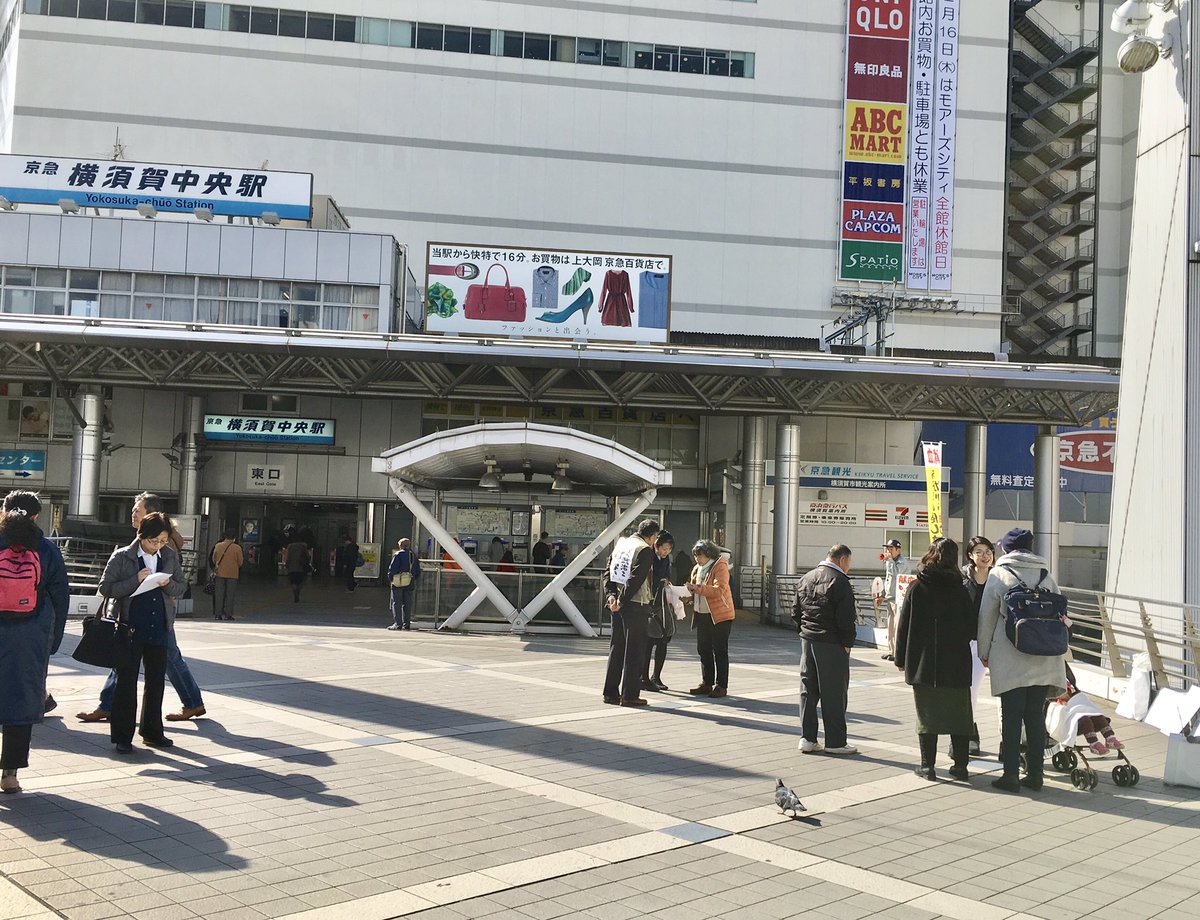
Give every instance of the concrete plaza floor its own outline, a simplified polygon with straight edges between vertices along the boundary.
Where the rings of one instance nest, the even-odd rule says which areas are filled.
[[[1051,769],[1042,794],[1005,795],[990,789],[994,760],[977,761],[969,785],[945,780],[930,784],[911,773],[917,755],[910,690],[874,649],[855,650],[850,735],[863,752],[856,758],[799,755],[797,641],[793,634],[740,619],[733,630],[730,697],[716,701],[687,695],[699,676],[692,635],[684,627],[671,646],[663,679],[673,688],[640,710],[605,705],[599,699],[607,642],[584,639],[388,632],[383,590],[315,588],[294,606],[285,586],[267,584],[244,592],[239,621],[180,620],[178,639],[205,693],[207,718],[167,726],[177,746],[118,758],[109,746],[107,726],[77,723],[74,712],[93,708],[104,675],[61,654],[51,665],[51,685],[60,707],[35,733],[31,768],[20,773],[25,793],[0,798],[0,918],[293,918],[369,920],[406,916],[435,920],[481,917],[837,918],[993,920],[1107,918],[1196,920],[1200,907],[1200,792],[1161,784],[1165,739],[1145,726],[1116,721],[1143,779],[1135,789],[1118,789],[1105,769],[1095,792],[1079,792]],[[777,776],[795,788],[809,810],[796,820],[780,815],[772,800]],[[997,749],[995,706],[989,698],[981,722],[985,752]],[[178,705],[168,686],[166,708]]]

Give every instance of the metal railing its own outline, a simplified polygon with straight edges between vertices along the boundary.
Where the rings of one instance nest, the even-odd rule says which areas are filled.
[[[62,553],[67,570],[68,580],[72,594],[89,595],[97,593],[99,585],[105,566],[113,551],[121,546],[104,540],[76,537],[49,537],[50,541],[56,544]],[[181,552],[181,567],[189,584],[195,583],[199,558],[198,552],[186,549]]]

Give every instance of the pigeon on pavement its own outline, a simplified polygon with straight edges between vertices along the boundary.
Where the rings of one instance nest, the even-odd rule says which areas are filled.
[[[775,791],[775,803],[780,807],[781,812],[785,813],[790,810],[794,818],[798,811],[806,811],[805,807],[799,799],[795,792],[784,784],[783,779],[778,779]]]

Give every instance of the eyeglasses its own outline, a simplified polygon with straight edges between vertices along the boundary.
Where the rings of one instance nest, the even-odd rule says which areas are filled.
[[[971,555],[987,555],[989,556],[994,555],[993,550],[983,547],[978,547],[971,551]]]
[[[162,547],[169,543],[169,535],[165,534],[158,537],[152,538],[145,538],[141,541],[147,546]]]

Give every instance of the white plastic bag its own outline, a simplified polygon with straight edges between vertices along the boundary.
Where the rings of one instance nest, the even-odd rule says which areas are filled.
[[[1140,653],[1134,656],[1132,664],[1132,674],[1117,710],[1119,716],[1137,721],[1144,720],[1149,710],[1152,696],[1151,669],[1150,659],[1147,653]]]

